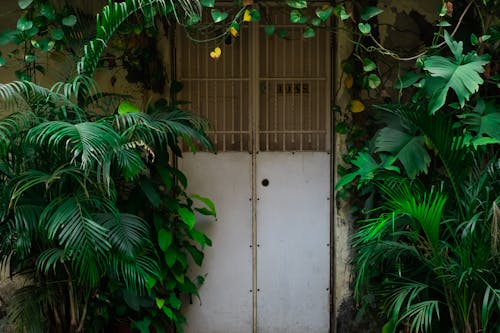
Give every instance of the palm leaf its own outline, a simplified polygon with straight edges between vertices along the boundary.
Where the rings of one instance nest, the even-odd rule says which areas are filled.
[[[66,255],[71,261],[72,266],[78,271],[78,276],[81,277],[83,283],[93,286],[99,281],[100,275],[99,271],[107,257],[111,248],[110,244],[107,237],[109,230],[105,227],[94,220],[87,212],[89,202],[85,199],[77,196],[72,197],[62,197],[52,200],[42,213],[40,220],[41,227],[45,229],[49,239],[58,243],[63,247]]]
[[[33,112],[27,111],[25,112],[17,112],[10,115],[0,120],[0,157],[5,157],[7,153],[8,153],[14,142],[20,138],[24,132],[28,130],[39,122],[37,116]]]
[[[159,267],[157,262],[158,261],[145,254],[137,256],[134,259],[130,260],[116,256],[111,257],[111,268],[113,273],[117,274],[120,280],[124,281],[126,288],[139,293],[144,293],[147,288],[147,281],[151,278],[157,278],[159,275]]]
[[[65,151],[70,155],[71,161],[69,162],[79,166],[84,170],[90,169],[89,167],[98,165],[119,143],[119,136],[109,124],[105,122],[85,122],[74,124],[68,122],[58,121],[48,121],[40,124],[32,128],[27,134],[26,141],[29,144],[47,149],[49,151],[58,152]]]
[[[93,217],[108,230],[108,238],[111,246],[115,249],[123,256],[131,260],[136,257],[138,251],[145,248],[149,247],[149,240],[151,236],[149,225],[141,218],[137,216],[129,214],[121,214],[117,216],[114,214],[98,214]]]

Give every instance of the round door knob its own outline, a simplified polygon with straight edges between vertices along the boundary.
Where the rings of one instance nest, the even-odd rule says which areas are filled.
[[[267,187],[269,184],[269,180],[265,178],[265,179],[262,180],[261,184],[265,187]]]

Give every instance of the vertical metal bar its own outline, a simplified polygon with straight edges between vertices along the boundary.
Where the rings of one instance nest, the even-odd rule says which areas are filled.
[[[258,258],[257,246],[258,242],[257,235],[257,203],[258,199],[257,186],[257,166],[258,140],[257,130],[258,118],[258,80],[259,57],[258,40],[258,27],[257,23],[250,25],[250,34],[251,40],[250,51],[251,55],[250,59],[250,98],[249,102],[250,110],[249,109],[250,120],[252,151],[252,226],[252,274],[253,306],[252,316],[253,328],[253,333],[257,333],[258,323],[258,300],[257,296],[258,288],[257,262]]]
[[[283,141],[282,146],[282,151],[286,151],[286,103],[286,92],[288,89],[288,87],[286,87],[286,80],[285,82],[286,75],[286,71],[287,61],[285,61],[285,58],[287,54],[286,51],[286,40],[283,40],[283,59],[282,64],[283,64],[282,68],[283,88],[282,110],[282,131],[283,129],[282,138]]]
[[[317,103],[316,112],[316,122],[317,140],[316,151],[319,151],[320,147],[320,135],[319,131],[320,127],[320,114],[322,110],[320,102],[320,91],[319,87],[320,87],[322,81],[318,79],[318,88],[316,94],[317,98],[316,105]],[[318,35],[318,38],[314,38],[316,39],[316,75],[318,78],[321,77],[320,70],[320,60],[322,57],[320,43],[320,39]],[[324,82],[323,85],[325,84]]]
[[[290,136],[291,136],[291,150],[296,150],[295,144],[295,135],[296,131],[295,124],[295,114],[294,110],[295,106],[295,88],[296,82],[295,80],[289,84],[291,84],[291,97],[290,101],[291,103],[289,115],[291,120],[291,129],[290,127],[291,132]],[[296,78],[295,68],[298,67],[295,62],[295,50],[296,40],[290,44],[291,51],[290,49],[291,59],[291,66],[288,66],[288,68],[292,68],[293,72],[288,74]],[[286,139],[287,134],[285,134]]]
[[[333,127],[328,126],[331,122],[332,115],[331,108],[331,90],[332,78],[331,53],[330,55],[331,47],[331,37],[330,29],[328,29],[325,37],[325,46],[326,44],[325,55],[326,80],[325,97],[325,109],[326,115],[325,120],[325,136],[324,140],[325,144],[325,151],[331,152],[330,140],[329,139],[331,131]]]
[[[236,76],[234,72],[234,62],[235,54],[234,50],[236,46],[231,48],[231,79],[232,77],[231,84],[231,90],[230,94],[231,98],[231,112],[230,110],[231,118],[231,146],[234,146],[235,142],[235,134],[234,136],[235,128],[235,114],[234,110],[235,104],[234,106],[235,92],[235,82]],[[238,45],[238,47],[241,47],[241,41]],[[240,131],[242,130],[241,128]]]
[[[269,137],[270,117],[269,110],[270,102],[271,90],[270,80],[265,80],[265,90],[266,94],[264,100],[265,105],[266,125],[266,133],[265,137],[266,145],[265,151],[269,151]],[[266,77],[270,77],[269,64],[269,41],[270,37],[264,36],[266,42],[265,45],[265,57],[266,67],[264,75]]]
[[[299,132],[300,142],[299,147],[301,152],[303,149],[303,135],[304,137],[303,130],[303,106],[304,100],[303,102],[304,88],[304,82],[302,79],[301,83],[300,88],[301,86],[300,99],[299,120]],[[304,64],[304,56],[303,51],[304,47],[301,45],[299,54],[300,64]],[[301,70],[299,74],[301,77],[305,77],[302,67],[301,68],[300,66]]]
[[[222,102],[223,107],[222,110],[222,151],[225,152],[226,150],[226,131],[227,133],[226,120],[227,115],[226,108],[226,80],[222,81],[218,81],[221,83],[223,91],[222,94],[223,101]],[[223,69],[223,78],[227,80],[226,70],[226,66],[227,62],[226,59],[229,59],[231,62],[231,58],[226,57],[224,58],[224,62],[222,65]],[[217,106],[213,108],[217,111]]]
[[[239,74],[240,78],[239,83],[239,110],[240,118],[239,116],[240,122],[240,151],[243,151],[244,138],[243,123],[244,113],[243,90],[244,78],[243,63],[244,65],[243,58],[243,51],[244,47],[243,46],[239,50]],[[249,124],[247,127],[247,132],[248,140],[250,140],[250,134],[248,133],[249,129]],[[249,147],[244,148],[248,151],[250,151]],[[247,46],[248,49],[248,43]],[[248,117],[248,112],[247,115]],[[250,141],[249,142],[250,145]]]
[[[307,129],[309,132],[308,136],[307,134],[308,139],[308,143],[312,145],[312,135],[310,131],[312,130],[312,103],[313,95],[312,88],[317,88],[315,87],[311,87],[310,93],[308,101],[308,108],[307,113],[308,111],[307,124]],[[308,50],[308,59],[312,59],[312,49],[311,45],[307,48]],[[313,76],[312,66],[312,62],[310,61],[308,62],[309,66],[309,75]],[[308,43],[313,43],[309,39]],[[311,83],[313,82],[315,81],[311,81]]]

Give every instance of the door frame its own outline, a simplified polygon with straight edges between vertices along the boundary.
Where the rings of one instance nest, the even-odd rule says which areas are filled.
[[[334,187],[336,178],[335,171],[335,157],[336,139],[335,130],[336,122],[335,115],[332,110],[336,100],[334,89],[336,85],[334,80],[336,76],[334,62],[336,51],[336,39],[334,34],[330,32],[327,37],[328,45],[326,49],[328,65],[325,69],[326,83],[327,114],[327,149],[326,153],[330,156],[330,177],[329,181],[330,189],[328,199],[330,203],[330,217],[329,221],[330,235],[330,241],[328,245],[330,249],[329,275],[329,306],[330,324],[329,332],[336,332],[337,316],[337,310],[335,305],[336,293],[335,287],[336,283],[335,272],[336,274],[335,241],[335,229],[336,213]],[[259,119],[259,98],[249,98],[249,132],[251,163],[251,184],[252,220],[252,291],[252,333],[257,333],[258,305],[257,292],[257,250],[258,246],[257,233],[257,189],[258,185],[257,172],[257,155],[259,151],[259,137],[258,133]],[[260,89],[259,69],[258,65],[260,48],[258,42],[251,43],[250,58],[252,59],[249,70],[249,95],[253,97],[258,96]],[[177,33],[177,26],[170,30],[170,67],[173,81],[177,80],[177,49],[176,45]],[[260,25],[256,22],[251,23],[248,32],[252,41],[259,40],[259,31]],[[324,1],[317,1],[317,5],[328,3]],[[177,165],[177,157],[174,157],[174,165]]]

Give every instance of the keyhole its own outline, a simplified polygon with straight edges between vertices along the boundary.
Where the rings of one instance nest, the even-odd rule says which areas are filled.
[[[263,179],[262,182],[261,182],[264,187],[267,187],[269,184],[269,180],[267,179]]]

